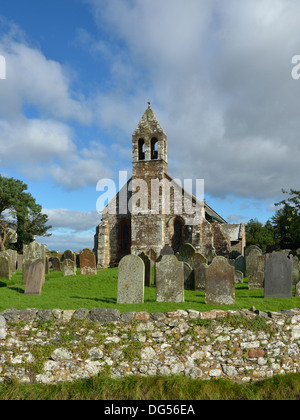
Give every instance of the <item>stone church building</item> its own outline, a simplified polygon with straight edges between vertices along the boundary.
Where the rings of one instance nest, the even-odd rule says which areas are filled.
[[[109,203],[102,212],[102,221],[96,229],[95,242],[95,251],[98,267],[109,267],[116,266],[122,257],[130,253],[137,255],[144,251],[147,255],[151,249],[159,256],[161,251],[166,245],[173,248],[175,254],[183,243],[191,243],[197,251],[205,255],[212,251],[219,255],[227,256],[233,249],[243,255],[245,244],[245,223],[229,224],[204,201],[200,201],[172,179],[168,173],[167,152],[167,137],[148,103],[148,107],[142,117],[132,135],[132,177]],[[188,198],[191,208],[187,212],[185,203]]]

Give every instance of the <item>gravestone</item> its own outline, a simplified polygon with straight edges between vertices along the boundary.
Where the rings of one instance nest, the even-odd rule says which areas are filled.
[[[11,260],[11,264],[12,274],[14,274],[16,273],[17,265],[17,258],[18,254],[17,251],[9,249],[5,251],[10,256]]]
[[[171,246],[170,245],[165,245],[161,250],[160,252],[160,256],[169,255],[174,255],[174,252]]]
[[[76,261],[69,259],[65,259],[61,264],[61,265],[63,276],[72,276],[76,275]]]
[[[22,270],[23,259],[23,255],[22,254],[18,254],[17,257],[17,268],[18,270]]]
[[[243,278],[244,276],[242,272],[238,270],[235,270],[235,284],[242,284],[243,282]]]
[[[300,281],[296,284],[295,291],[295,297],[300,297]]]
[[[178,261],[175,255],[164,255],[160,261],[156,263],[156,302],[184,302],[184,267],[183,262]]]
[[[264,298],[288,298],[292,297],[292,282],[293,260],[291,256],[279,251],[280,252],[274,252],[266,255],[265,268]]]
[[[194,278],[195,290],[200,291],[205,291],[206,283],[206,271],[208,267],[208,264],[202,263],[200,263],[194,270]]]
[[[246,277],[249,277],[254,274],[257,270],[258,263],[257,258],[262,255],[262,250],[256,246],[251,246],[250,249],[248,249],[246,257],[245,256],[246,262]]]
[[[53,257],[51,258],[52,266],[53,271],[61,271],[61,263],[58,257]]]
[[[139,256],[143,261],[145,266],[145,286],[149,287],[151,286],[152,270],[152,265],[150,259],[145,253],[146,252],[142,252]]]
[[[194,290],[195,285],[194,284],[194,273],[193,269],[190,264],[186,263],[188,262],[183,262],[184,266],[184,289],[190,290]]]
[[[90,249],[86,248],[82,251],[81,251],[79,256],[80,262],[80,270],[81,274],[86,275],[97,275],[96,262],[95,254],[90,250]]]
[[[27,281],[28,271],[31,264],[32,263],[37,260],[43,261],[44,267],[45,265],[46,251],[46,246],[34,241],[29,244],[24,246],[23,258],[22,275],[22,284],[26,284]]]
[[[199,265],[203,263],[208,264],[208,261],[206,257],[199,253],[194,253],[190,258],[188,262],[192,267],[194,270],[198,268]]]
[[[11,280],[12,275],[11,266],[11,261],[9,257],[10,256],[3,255],[3,252],[1,252],[0,255],[0,278],[5,278],[3,279]]]
[[[44,261],[38,260],[36,260],[29,265],[28,271],[28,275],[25,290],[25,295],[41,295],[42,286],[45,281],[45,266]]]
[[[299,281],[300,280],[299,275],[299,261],[297,256],[293,256],[293,275],[292,273],[293,279],[293,285],[296,285]]]
[[[256,270],[254,270],[255,267],[253,266],[253,270],[251,275],[249,275],[248,280],[248,288],[249,290],[260,289],[264,287],[264,279],[265,273],[264,275],[265,267],[265,255],[257,255],[256,260]]]
[[[235,260],[235,270],[241,271],[245,277],[246,267],[245,256],[239,255]]]
[[[178,258],[179,261],[188,262],[189,262],[190,259],[196,252],[195,248],[190,244],[188,243],[184,243],[186,244],[181,245],[179,249],[179,253]]]
[[[209,304],[222,305],[233,305],[235,302],[235,290],[234,275],[235,271],[233,267],[229,264],[226,258],[219,256],[214,258],[212,262],[208,267],[206,271],[206,276],[205,303]]]
[[[61,258],[61,262],[62,262],[67,259],[69,259],[75,262],[76,262],[76,254],[71,250],[65,250]]]
[[[117,303],[131,304],[144,302],[144,295],[145,273],[145,265],[143,261],[139,256],[132,255],[128,255],[123,257],[119,263],[118,270],[118,280],[117,299]]]

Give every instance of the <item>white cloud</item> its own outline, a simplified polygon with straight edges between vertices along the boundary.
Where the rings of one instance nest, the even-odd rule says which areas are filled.
[[[111,124],[114,117],[112,111],[115,107],[121,111],[116,115],[122,115],[122,107],[128,105],[128,101],[120,102],[120,98],[130,98],[129,116],[149,100],[153,101],[153,108],[168,136],[169,171],[172,176],[182,178],[205,178],[206,191],[215,196],[225,196],[232,193],[240,197],[253,197],[261,199],[280,196],[282,187],[300,189],[298,173],[300,147],[298,137],[300,126],[298,101],[300,84],[291,78],[291,57],[299,53],[300,37],[298,26],[300,4],[290,0],[263,0],[193,1],[165,0],[161,2],[150,0],[140,1],[111,0],[105,3],[98,0],[89,0],[101,33],[106,32],[110,41],[115,40],[113,52],[123,66],[114,90],[106,95],[104,103],[108,104],[101,118]],[[135,126],[129,127],[129,118],[118,118],[119,127],[131,133]],[[115,68],[112,61],[110,74],[115,75]],[[121,55],[117,48],[118,44],[124,46]]]
[[[96,226],[100,223],[101,219],[99,215],[96,210],[92,211],[79,211],[67,209],[47,209],[43,208],[43,213],[48,215],[48,224],[52,226],[52,231],[63,230],[70,230],[77,233],[92,230],[94,231]]]

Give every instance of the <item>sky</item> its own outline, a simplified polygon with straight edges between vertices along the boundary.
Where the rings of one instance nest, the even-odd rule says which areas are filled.
[[[0,0],[0,56],[5,58],[6,79],[0,78],[0,175],[20,179],[28,185],[28,190],[48,215],[52,236],[36,239],[54,250],[93,248],[95,229],[101,218],[95,206],[100,193],[96,188],[99,179],[113,179],[118,186],[119,171],[127,171],[131,176],[131,136],[149,102],[168,138],[168,174],[177,179],[204,179],[206,202],[230,223],[246,222],[255,217],[263,223],[275,215],[275,203],[283,199],[282,188],[299,190],[300,126],[300,79],[293,77],[293,57],[300,54],[300,33],[299,29],[300,3],[293,0],[44,0]]]

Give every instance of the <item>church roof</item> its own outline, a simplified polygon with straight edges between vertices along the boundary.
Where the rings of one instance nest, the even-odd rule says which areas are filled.
[[[152,136],[165,134],[163,129],[157,119],[152,109],[151,110],[151,105],[149,101],[148,103],[148,107],[145,111],[136,128],[133,133],[134,136],[145,136],[150,135]]]

